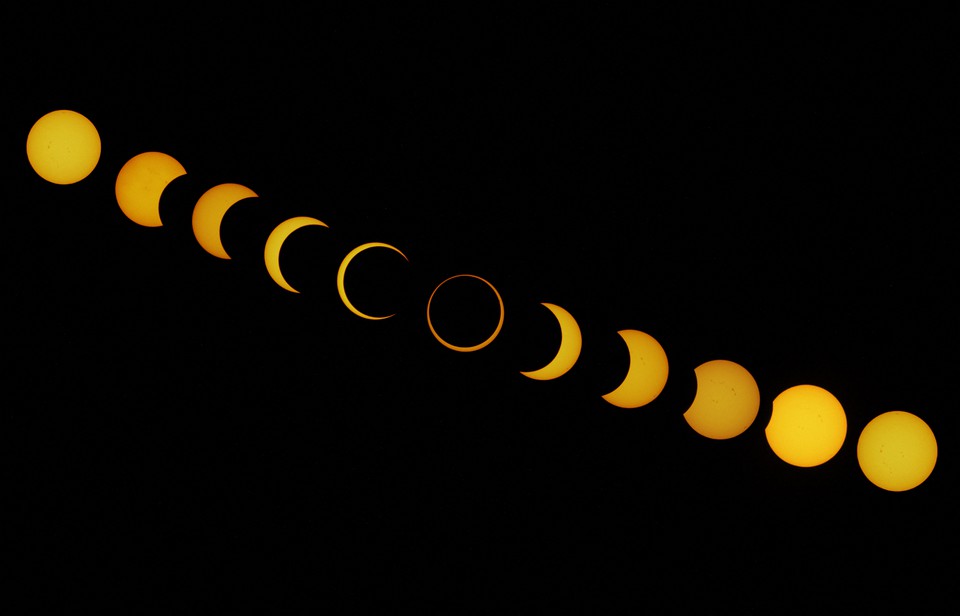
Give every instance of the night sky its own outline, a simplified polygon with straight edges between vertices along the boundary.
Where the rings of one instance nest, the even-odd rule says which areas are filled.
[[[7,376],[2,433],[13,558],[35,601],[177,610],[188,600],[207,607],[264,597],[304,608],[361,609],[374,600],[449,614],[492,599],[495,613],[537,613],[547,597],[590,612],[596,601],[616,599],[635,612],[668,600],[672,605],[775,612],[785,605],[819,609],[939,604],[956,545],[956,150],[953,43],[930,16],[647,12],[605,8],[526,15],[495,11],[239,13],[211,20],[184,13],[141,18],[78,14],[49,22],[13,14],[35,41],[10,50],[3,138],[7,174],[3,214]],[[775,395],[798,383],[822,386],[843,403],[849,430],[839,454],[818,468],[794,467],[774,456],[763,433]],[[866,481],[856,459],[856,440],[867,421],[890,409],[914,412],[938,437],[938,463],[928,480],[909,492],[891,494]],[[436,285],[458,273],[484,277],[503,297],[505,320],[500,336],[480,352],[456,353],[436,342],[426,324],[426,302]],[[736,360],[754,375],[762,393],[759,416],[745,434],[714,442],[691,431],[682,417],[697,391],[693,368],[710,359]],[[55,108],[79,111],[97,126],[104,148],[95,172],[72,186],[48,184],[31,170],[23,148],[32,123]],[[117,206],[113,185],[124,162],[146,150],[170,154],[188,170],[162,193],[160,228],[137,226]],[[668,384],[655,402],[637,409],[618,409],[600,398],[622,380],[629,359],[618,329],[644,330],[661,342],[671,364]],[[221,230],[229,261],[206,254],[191,234],[191,210],[202,192],[223,181],[244,184],[259,195],[230,209]],[[497,312],[487,291],[465,285],[436,308],[451,336],[470,341],[488,335]],[[554,381],[534,381],[519,374],[547,363],[557,346],[556,323],[540,302],[557,303],[578,318],[584,350],[573,370]],[[374,250],[357,268],[353,302],[390,319],[369,322],[348,312],[336,293],[336,271],[347,250],[370,241],[391,243],[410,259]],[[326,222],[289,237],[280,262],[297,295],[271,281],[261,260],[266,235],[280,221],[303,214]]]

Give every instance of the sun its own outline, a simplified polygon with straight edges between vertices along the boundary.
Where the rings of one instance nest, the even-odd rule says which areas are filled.
[[[812,385],[798,385],[785,390],[774,399],[771,416],[765,431],[768,444],[778,457],[795,466],[810,467],[822,464],[834,457],[839,451],[846,437],[847,423],[845,411],[836,397],[825,389]]]
[[[664,388],[668,379],[669,367],[668,358],[661,344],[650,334],[636,330],[620,330],[618,333],[627,345],[629,356],[629,363],[627,372],[619,386],[601,397],[609,403],[620,408],[636,408],[648,404],[658,397]]]
[[[92,122],[83,115],[71,110],[56,110],[46,114],[36,121],[28,133],[26,145],[27,156],[31,166],[38,175],[49,182],[62,185],[73,184],[87,177],[97,166],[101,153],[101,141],[98,131]]]
[[[695,370],[697,388],[693,402],[683,416],[690,427],[699,434],[708,438],[720,440],[732,438],[741,434],[751,426],[757,417],[760,405],[760,393],[756,381],[748,371],[737,363],[726,360],[712,360],[699,365]]]
[[[115,183],[115,191],[117,203],[125,216],[135,223],[147,227],[159,227],[163,225],[160,213],[160,202],[162,194],[171,181],[187,173],[179,161],[164,153],[150,151],[134,156],[121,167]]]
[[[459,274],[450,277],[439,284],[430,295],[427,302],[426,317],[428,328],[438,342],[449,349],[460,352],[473,352],[485,348],[494,341],[502,330],[504,319],[504,305],[502,297],[493,284],[481,277],[470,274]],[[462,346],[453,344],[444,339],[435,328],[431,316],[431,307],[434,297],[439,289],[448,282],[460,278],[466,278],[478,280],[486,285],[494,294],[499,305],[499,320],[490,336],[481,342],[470,346]]]
[[[904,411],[889,411],[874,418],[862,430],[857,447],[857,456],[860,467],[867,479],[876,486],[889,491],[899,492],[916,488],[929,477],[935,466],[938,452],[936,439],[932,430],[924,421],[915,415]]]
[[[813,467],[827,462],[839,452],[847,436],[847,418],[843,407],[833,393],[813,385],[798,385],[781,392],[774,400],[765,435],[771,450],[782,460],[797,467]],[[876,417],[863,428],[857,444],[857,460],[867,480],[886,491],[901,492],[920,486],[931,474],[937,462],[937,441],[930,427],[916,415],[902,411],[890,411]],[[485,348],[499,336],[504,323],[504,301],[496,287],[480,276],[461,274],[449,277],[436,286],[426,302],[426,322],[431,333],[445,348],[468,353]],[[740,365],[726,360],[713,360],[696,367],[697,388],[695,398],[683,416],[694,432],[714,440],[730,439],[743,433],[753,424],[759,412],[760,394],[755,378]],[[94,124],[82,114],[61,108],[41,116],[27,134],[26,149],[29,164],[42,179],[55,184],[72,184],[83,180],[96,168],[101,156],[101,138]],[[477,280],[489,287],[499,304],[499,319],[490,336],[475,344],[461,347],[446,341],[436,330],[430,313],[434,297],[444,284],[459,277]],[[120,209],[131,221],[146,227],[161,227],[160,199],[168,184],[187,173],[181,162],[166,154],[148,150],[126,161],[117,175],[114,192]],[[617,332],[626,344],[630,358],[626,374],[616,388],[601,398],[620,408],[638,408],[655,400],[665,388],[670,366],[662,345],[652,336],[639,330],[625,329]],[[220,184],[206,191],[197,202],[192,221],[195,238],[208,253],[229,260],[221,242],[220,225],[227,209],[240,200],[259,196],[240,184]],[[579,359],[583,339],[575,318],[557,305],[542,303],[557,318],[561,329],[561,345],[553,360],[538,370],[520,373],[528,378],[550,381],[568,372]],[[306,216],[295,216],[279,224],[265,241],[264,258],[268,273],[281,288],[299,294],[284,278],[280,270],[279,256],[283,243],[295,230],[312,225],[327,227],[325,222]],[[352,259],[363,250],[378,247],[394,250],[406,259],[406,255],[388,243],[372,242],[355,247],[341,262],[336,284],[342,301],[352,313],[369,320],[385,319],[394,315],[372,316],[355,309],[344,289],[345,272]]]

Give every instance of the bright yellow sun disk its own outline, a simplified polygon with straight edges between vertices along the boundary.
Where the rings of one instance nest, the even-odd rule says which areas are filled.
[[[938,455],[937,442],[933,432],[925,422],[915,415],[902,411],[889,411],[876,417],[867,424],[860,434],[857,449],[857,455],[860,468],[871,483],[885,490],[897,492],[913,489],[925,481],[933,471]]]
[[[765,431],[768,443],[776,455],[792,465],[803,467],[817,466],[831,459],[840,449],[846,437],[847,423],[845,412],[837,398],[824,389],[811,385],[799,385],[787,389],[774,399],[771,417]]]
[[[26,146],[27,157],[31,166],[38,175],[51,183],[64,185],[75,183],[87,177],[98,164],[101,152],[101,141],[98,131],[90,120],[77,112],[69,110],[55,110],[41,117],[33,126],[28,134]]]

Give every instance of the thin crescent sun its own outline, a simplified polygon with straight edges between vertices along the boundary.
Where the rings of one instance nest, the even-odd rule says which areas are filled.
[[[668,361],[665,353],[658,341],[648,334],[637,330],[622,330],[618,332],[628,347],[630,361],[627,373],[620,385],[612,391],[602,396],[609,403],[622,408],[635,408],[651,403],[662,391],[668,378]]]
[[[280,251],[284,242],[290,234],[303,227],[316,225],[326,227],[325,223],[315,218],[306,216],[298,216],[286,220],[281,223],[270,233],[265,244],[264,255],[266,267],[270,276],[279,286],[293,293],[300,293],[285,280],[280,268],[279,261]]]
[[[548,303],[541,303],[553,313],[559,323],[561,332],[561,339],[559,348],[553,359],[543,367],[535,371],[520,372],[525,376],[538,380],[549,380],[557,378],[569,371],[578,360],[582,346],[582,335],[578,324],[572,315],[564,309],[556,305]]]
[[[503,301],[499,293],[493,285],[488,281],[478,276],[467,274],[459,274],[448,278],[439,284],[430,295],[427,304],[427,323],[430,330],[434,337],[443,345],[452,350],[460,352],[470,352],[482,349],[490,344],[497,337],[501,330],[504,322],[504,306]],[[500,311],[499,321],[493,333],[485,340],[477,345],[469,346],[462,346],[454,345],[444,340],[436,331],[432,323],[430,312],[432,301],[436,293],[443,284],[460,277],[467,277],[476,279],[481,281],[491,288],[498,300]]]
[[[192,216],[192,224],[194,235],[199,243],[208,253],[223,259],[231,259],[222,244],[220,233],[221,224],[225,214],[229,208],[242,199],[259,196],[243,184],[225,183],[213,187],[206,191],[198,200],[194,208]]]
[[[349,252],[344,258],[340,265],[337,276],[337,286],[340,297],[347,308],[356,315],[366,319],[375,320],[379,320],[388,318],[394,315],[378,316],[367,315],[356,308],[349,299],[346,292],[344,281],[347,267],[353,259],[361,252],[367,249],[377,247],[387,248],[395,251],[409,261],[405,254],[395,247],[389,244],[378,242],[369,242],[356,247]]]

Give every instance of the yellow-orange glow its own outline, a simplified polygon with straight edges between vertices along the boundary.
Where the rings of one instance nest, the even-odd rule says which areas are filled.
[[[118,204],[125,215],[134,222],[143,226],[152,227],[162,227],[159,208],[161,195],[171,181],[187,173],[184,168],[174,157],[158,152],[144,152],[132,158],[124,164],[117,176],[115,191]]]
[[[520,373],[530,378],[538,380],[548,380],[558,378],[570,370],[579,358],[582,346],[582,337],[578,323],[568,311],[556,305],[548,303],[542,303],[555,317],[559,323],[561,334],[560,346],[555,356],[548,364],[537,370]]]
[[[28,133],[26,144],[26,152],[30,165],[39,176],[51,183],[63,185],[75,183],[87,177],[97,165],[101,154],[101,142],[99,134],[93,123],[83,115],[71,110],[58,110],[47,113],[37,120]]]
[[[876,417],[865,426],[858,440],[857,455],[860,467],[867,479],[875,485],[889,491],[899,492],[912,489],[920,485],[931,475],[936,463],[938,452],[937,442],[933,432],[927,424],[916,415],[902,411],[889,411]]]
[[[217,257],[224,259],[231,259],[221,243],[220,229],[223,218],[228,209],[240,200],[258,196],[252,190],[239,184],[231,183],[225,183],[213,187],[206,191],[198,200],[194,208],[192,218],[192,226],[195,237],[203,249]]]
[[[387,248],[395,251],[408,260],[406,256],[399,250],[393,246],[385,243],[371,242],[358,246],[350,251],[342,261],[338,270],[337,279],[337,286],[340,297],[347,308],[356,315],[366,319],[375,320],[385,319],[394,315],[378,316],[374,316],[368,315],[358,310],[348,298],[345,287],[345,276],[348,265],[353,259],[357,255],[361,252],[370,248],[378,247]]]
[[[759,389],[753,376],[739,364],[726,360],[712,360],[704,363],[695,368],[697,388],[694,400],[684,415],[684,419],[695,432],[708,438],[720,440],[732,438],[741,434],[754,422],[758,414],[760,403]]]
[[[764,431],[770,447],[779,458],[795,466],[810,467],[822,464],[837,454],[846,438],[847,424],[845,412],[838,399],[825,389],[812,385],[797,385],[786,390],[774,398],[770,420]]]
[[[284,242],[290,234],[303,227],[315,225],[327,227],[325,223],[315,218],[304,216],[298,216],[286,220],[278,225],[269,235],[265,245],[264,256],[266,267],[270,276],[279,286],[293,293],[300,293],[283,278],[279,262],[280,251]]]
[[[430,295],[427,305],[427,323],[430,330],[434,337],[443,345],[452,350],[460,352],[472,352],[483,348],[487,346],[497,337],[501,330],[504,322],[504,305],[501,296],[493,285],[486,280],[478,276],[467,274],[463,274],[450,277],[439,284]],[[462,346],[454,345],[444,340],[437,332],[432,324],[431,315],[431,303],[436,293],[442,285],[449,281],[461,277],[467,277],[476,279],[485,283],[495,294],[499,304],[500,310],[500,314],[498,323],[493,333],[485,340],[477,345],[469,346]]]
[[[652,402],[664,389],[668,376],[668,362],[666,354],[659,342],[647,333],[635,330],[622,330],[618,332],[627,345],[630,359],[627,374],[619,386],[601,397],[611,404],[623,408],[636,408]]]

